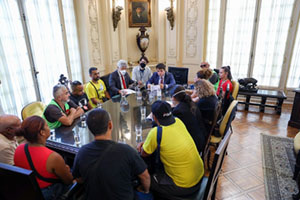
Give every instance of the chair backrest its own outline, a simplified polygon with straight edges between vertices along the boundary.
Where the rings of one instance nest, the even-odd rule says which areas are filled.
[[[220,144],[216,152],[215,153],[213,162],[209,177],[207,183],[204,194],[204,196],[203,200],[210,199],[215,199],[215,195],[217,186],[218,179],[222,166],[226,152],[232,132],[228,131],[223,139]]]
[[[232,98],[233,96],[234,100],[237,100],[237,96],[239,91],[239,82],[235,81],[232,81],[233,89],[232,94]]]
[[[35,115],[40,116],[42,116],[45,108],[46,106],[45,104],[39,101],[35,102],[33,102],[27,105],[22,109],[21,114],[23,120],[27,118],[28,117]]]
[[[39,200],[43,200],[44,198],[38,184],[32,171],[2,163],[0,163],[0,199],[3,200],[19,200],[28,199]]]
[[[109,83],[109,78],[111,73],[105,75],[100,77],[100,78],[104,83],[108,92],[109,92],[110,95],[111,93]]]
[[[188,76],[189,68],[177,67],[168,67],[168,72],[172,73],[174,77],[176,84],[181,84],[179,85],[188,84]]]
[[[234,119],[237,108],[238,101],[237,100],[233,100],[235,101],[232,101],[224,116],[220,125],[219,131],[221,136],[224,136],[225,132],[226,133],[230,126],[232,121],[234,120],[232,119]]]
[[[217,123],[218,118],[221,112],[221,106],[222,102],[220,101],[219,100],[216,104],[214,112],[214,116],[212,121],[211,122],[211,127],[209,132],[208,135],[205,146],[204,151],[203,155],[202,153],[202,157],[204,160],[204,155],[205,157],[209,149],[209,145],[211,136],[212,135],[214,130],[215,130],[215,127]]]

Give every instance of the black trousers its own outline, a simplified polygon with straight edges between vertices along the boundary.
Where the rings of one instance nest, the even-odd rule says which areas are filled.
[[[185,188],[177,186],[172,179],[172,178],[167,175],[164,170],[161,166],[161,164],[157,164],[155,161],[156,156],[156,152],[154,152],[151,156],[144,158],[143,158],[146,163],[148,166],[148,170],[150,174],[151,178],[151,182],[150,189],[153,193],[156,199],[162,200],[164,199],[175,200],[177,196],[178,197],[187,197],[192,196],[197,194],[200,188],[201,183],[200,179],[199,183],[194,186],[189,188]]]

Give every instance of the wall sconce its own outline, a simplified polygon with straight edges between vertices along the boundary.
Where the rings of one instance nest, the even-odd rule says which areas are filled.
[[[123,7],[121,6],[115,6],[115,0],[113,0],[112,3],[113,4],[112,9],[112,16],[113,24],[114,32],[117,27],[118,23],[119,22],[121,18],[120,15],[121,17],[121,12],[123,9]]]
[[[173,0],[170,0],[171,4],[171,7],[167,7],[165,10],[167,15],[167,18],[170,24],[171,28],[171,30],[173,30],[175,18],[173,10]]]

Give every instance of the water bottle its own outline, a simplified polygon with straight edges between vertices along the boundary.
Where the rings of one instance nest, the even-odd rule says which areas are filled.
[[[157,92],[157,100],[161,100],[162,98],[162,96],[161,89],[158,89]]]

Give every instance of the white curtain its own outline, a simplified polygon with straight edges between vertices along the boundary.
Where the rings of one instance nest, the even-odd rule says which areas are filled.
[[[68,76],[67,71],[63,42],[59,12],[57,0],[24,0],[25,12],[27,16],[28,29],[36,70],[39,71],[38,78],[39,87],[41,95],[41,100],[45,103],[47,103],[53,98],[52,93],[53,86],[58,83],[59,78],[60,74],[65,74],[63,75]]]
[[[256,49],[254,61],[253,77],[257,79],[259,85],[278,87],[280,78],[283,59],[287,37],[289,25],[291,17],[294,0],[263,0],[262,2],[260,14],[258,31]]]
[[[80,56],[78,38],[77,32],[76,21],[74,10],[73,0],[62,0],[64,17],[66,33],[67,37],[68,50],[69,54],[70,63],[72,78],[74,80],[78,80],[82,82],[82,73]]]
[[[287,84],[287,88],[300,88],[300,22],[299,20],[298,29],[294,46],[292,58],[291,65],[289,71],[288,79]]]
[[[0,89],[0,98],[1,106],[5,113],[19,115],[22,108],[27,104],[31,102],[36,101],[36,97],[27,50],[22,25],[16,0],[1,0],[0,3],[0,69],[0,78],[1,82]]]
[[[247,77],[248,68],[249,64],[249,60],[251,47],[251,43],[254,19],[255,11],[255,5],[256,1],[242,0],[228,0],[227,4],[224,41],[223,55],[223,59],[222,66],[231,66],[231,71],[234,79],[243,78]]]
[[[218,40],[219,23],[220,13],[220,0],[210,0],[209,3],[209,9],[208,24],[207,39],[206,58],[206,62],[207,60],[210,64],[211,68],[216,68],[220,66],[216,66],[217,64],[217,60]]]

